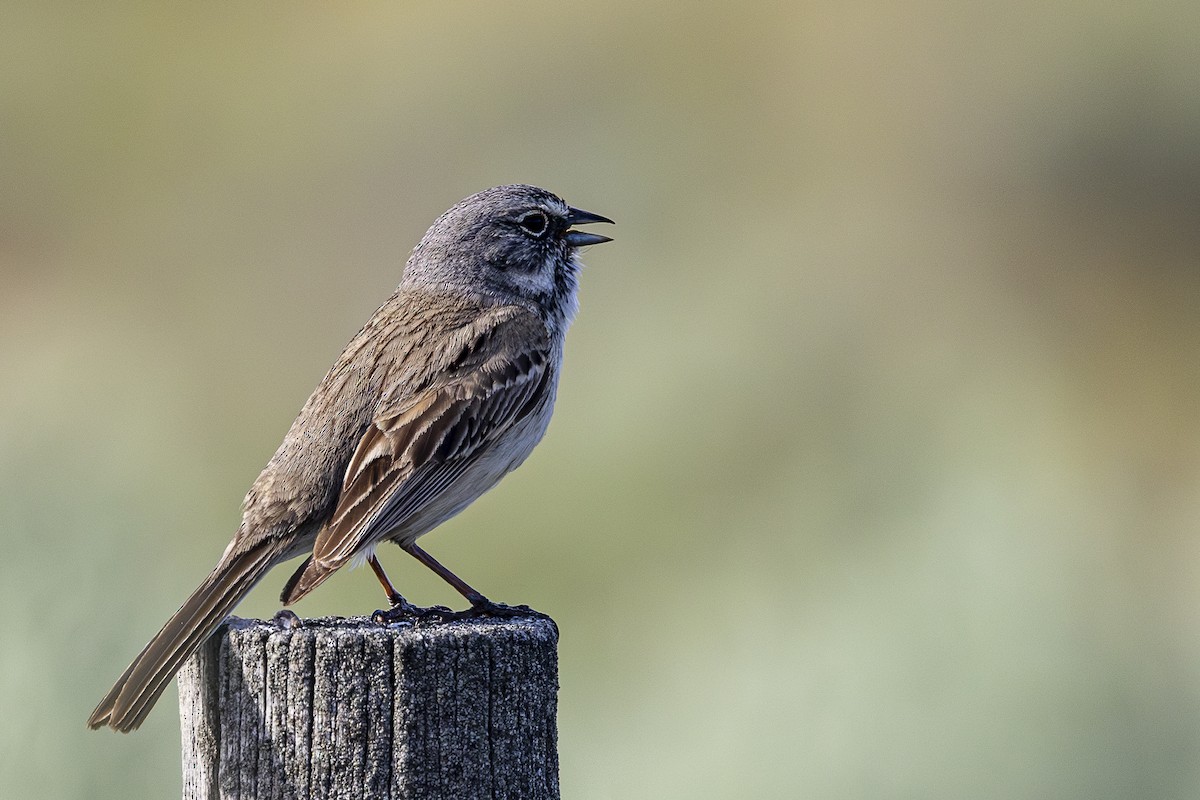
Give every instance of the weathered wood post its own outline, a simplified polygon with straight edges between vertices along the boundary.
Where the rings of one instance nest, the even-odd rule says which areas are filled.
[[[522,800],[559,800],[556,713],[557,691],[557,628],[547,617],[502,619],[476,619],[415,626],[408,623],[382,625],[365,618],[324,618],[293,625],[233,618],[186,664],[179,676],[185,800],[270,800],[321,798],[419,799],[518,798]]]

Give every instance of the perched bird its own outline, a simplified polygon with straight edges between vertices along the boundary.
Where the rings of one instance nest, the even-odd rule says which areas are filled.
[[[138,727],[185,660],[213,633],[234,607],[273,566],[298,555],[310,554],[284,587],[281,599],[286,606],[306,595],[347,562],[366,560],[373,567],[394,607],[410,608],[392,587],[375,556],[376,545],[390,539],[449,582],[481,613],[503,611],[416,546],[416,539],[458,513],[524,461],[545,433],[553,409],[566,332],[576,311],[580,247],[611,240],[571,226],[612,220],[572,207],[548,191],[524,184],[491,188],[460,201],[434,222],[407,260],[399,287],[355,336],[314,391],[244,500],[242,522],[215,568],[128,667],[89,718],[88,725],[127,732]]]

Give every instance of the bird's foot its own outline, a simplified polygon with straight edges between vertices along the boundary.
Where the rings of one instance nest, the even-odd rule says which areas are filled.
[[[391,609],[375,611],[371,619],[379,624],[390,624],[400,622],[406,622],[415,624],[428,623],[445,623],[483,618],[508,619],[527,617],[550,619],[548,616],[532,609],[526,605],[511,606],[501,603],[496,603],[481,596],[475,599],[471,607],[460,611],[456,611],[444,606],[419,607],[401,597],[397,595],[391,598],[392,604]]]
[[[407,622],[412,623],[441,620],[452,616],[455,612],[444,606],[421,607],[411,603],[397,593],[389,597],[392,606],[387,610],[377,610],[372,615],[372,620],[378,624],[390,624],[400,622]]]
[[[461,613],[460,619],[480,619],[484,618],[499,619],[515,619],[519,618],[543,620],[549,622],[558,635],[557,623],[548,615],[535,610],[524,604],[512,606],[501,603],[496,603],[481,597],[474,601],[471,608]]]
[[[461,613],[470,618],[479,618],[486,617],[500,619],[508,619],[524,617],[549,618],[544,614],[538,612],[523,604],[512,606],[501,603],[497,603],[481,597],[473,603],[471,608]]]

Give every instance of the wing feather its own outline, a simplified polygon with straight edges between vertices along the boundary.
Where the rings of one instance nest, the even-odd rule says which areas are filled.
[[[326,568],[333,569],[412,520],[453,486],[493,443],[534,410],[551,386],[551,346],[544,326],[528,312],[511,313],[492,325],[483,326],[459,345],[441,375],[410,395],[398,389],[388,392],[348,465],[339,499],[332,516],[317,537],[312,558]]]

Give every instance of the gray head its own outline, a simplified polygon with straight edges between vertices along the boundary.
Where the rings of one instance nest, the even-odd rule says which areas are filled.
[[[507,185],[484,190],[457,203],[434,222],[410,256],[403,275],[401,288],[419,288],[440,291],[462,291],[499,302],[524,304],[537,312],[555,332],[563,331],[573,315],[576,303],[578,263],[576,252],[578,247],[610,241],[609,237],[571,229],[572,225],[612,220],[571,207],[553,193],[530,185]]]

